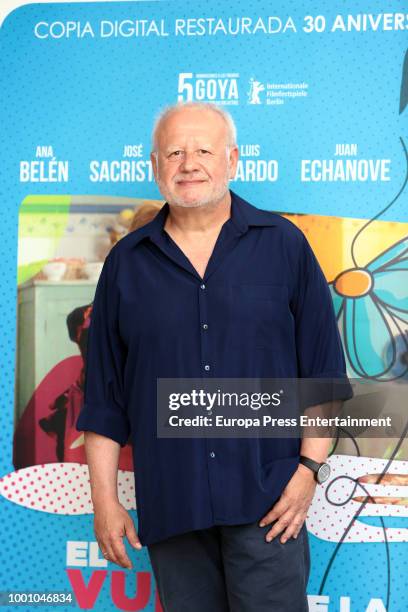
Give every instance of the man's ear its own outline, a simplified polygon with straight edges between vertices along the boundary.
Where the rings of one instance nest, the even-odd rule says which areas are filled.
[[[229,167],[229,178],[232,179],[235,177],[239,155],[239,150],[237,145],[234,145],[234,146],[230,148],[228,161]]]
[[[158,182],[158,169],[157,152],[153,151],[150,154],[150,158],[152,165],[154,176],[156,183]]]

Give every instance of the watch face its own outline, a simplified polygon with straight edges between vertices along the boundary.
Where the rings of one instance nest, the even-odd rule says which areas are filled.
[[[317,479],[319,483],[323,483],[324,482],[329,478],[330,474],[330,467],[327,463],[323,463],[319,468],[318,472],[317,473]]]

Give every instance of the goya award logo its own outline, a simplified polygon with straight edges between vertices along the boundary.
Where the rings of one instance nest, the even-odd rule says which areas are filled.
[[[178,101],[185,101],[210,102],[222,105],[233,105],[237,106],[241,104],[255,105],[278,106],[294,101],[307,100],[309,84],[304,82],[275,82],[260,80],[253,75],[248,79],[242,76],[243,82],[240,87],[244,87],[241,100],[240,96],[239,85],[241,74],[229,72],[221,73],[203,73],[184,72],[178,74]]]
[[[189,101],[210,102],[225,105],[239,105],[239,91],[238,87],[239,73],[179,73],[178,78],[178,101]]]

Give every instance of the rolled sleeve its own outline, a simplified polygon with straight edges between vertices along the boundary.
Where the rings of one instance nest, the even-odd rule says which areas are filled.
[[[84,402],[75,427],[79,431],[91,431],[110,438],[124,447],[129,437],[130,427],[123,397],[123,381],[126,356],[126,348],[121,340],[118,328],[118,292],[114,282],[114,275],[111,251],[105,260],[97,285],[94,299],[88,336],[86,355],[84,393]]]
[[[297,284],[293,306],[293,310],[295,319],[298,372],[300,378],[332,379],[333,385],[317,385],[316,389],[327,389],[317,393],[315,399],[327,397],[329,387],[331,399],[349,399],[353,394],[352,389],[347,377],[345,358],[328,284],[320,266],[306,238],[302,235],[298,272]]]

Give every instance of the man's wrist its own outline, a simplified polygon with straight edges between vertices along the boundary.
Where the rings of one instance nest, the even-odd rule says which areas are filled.
[[[318,462],[311,458],[304,455],[300,455],[299,463],[308,469],[312,472],[316,481],[320,484],[322,484],[327,481],[330,476],[330,465],[326,462]]]
[[[117,496],[110,494],[102,495],[104,494],[97,494],[99,495],[92,496],[92,503],[94,508],[97,508],[113,506],[118,504],[119,500]]]
[[[298,465],[298,472],[303,476],[316,484],[317,482],[315,476],[315,474],[309,468],[304,465],[300,463]]]

